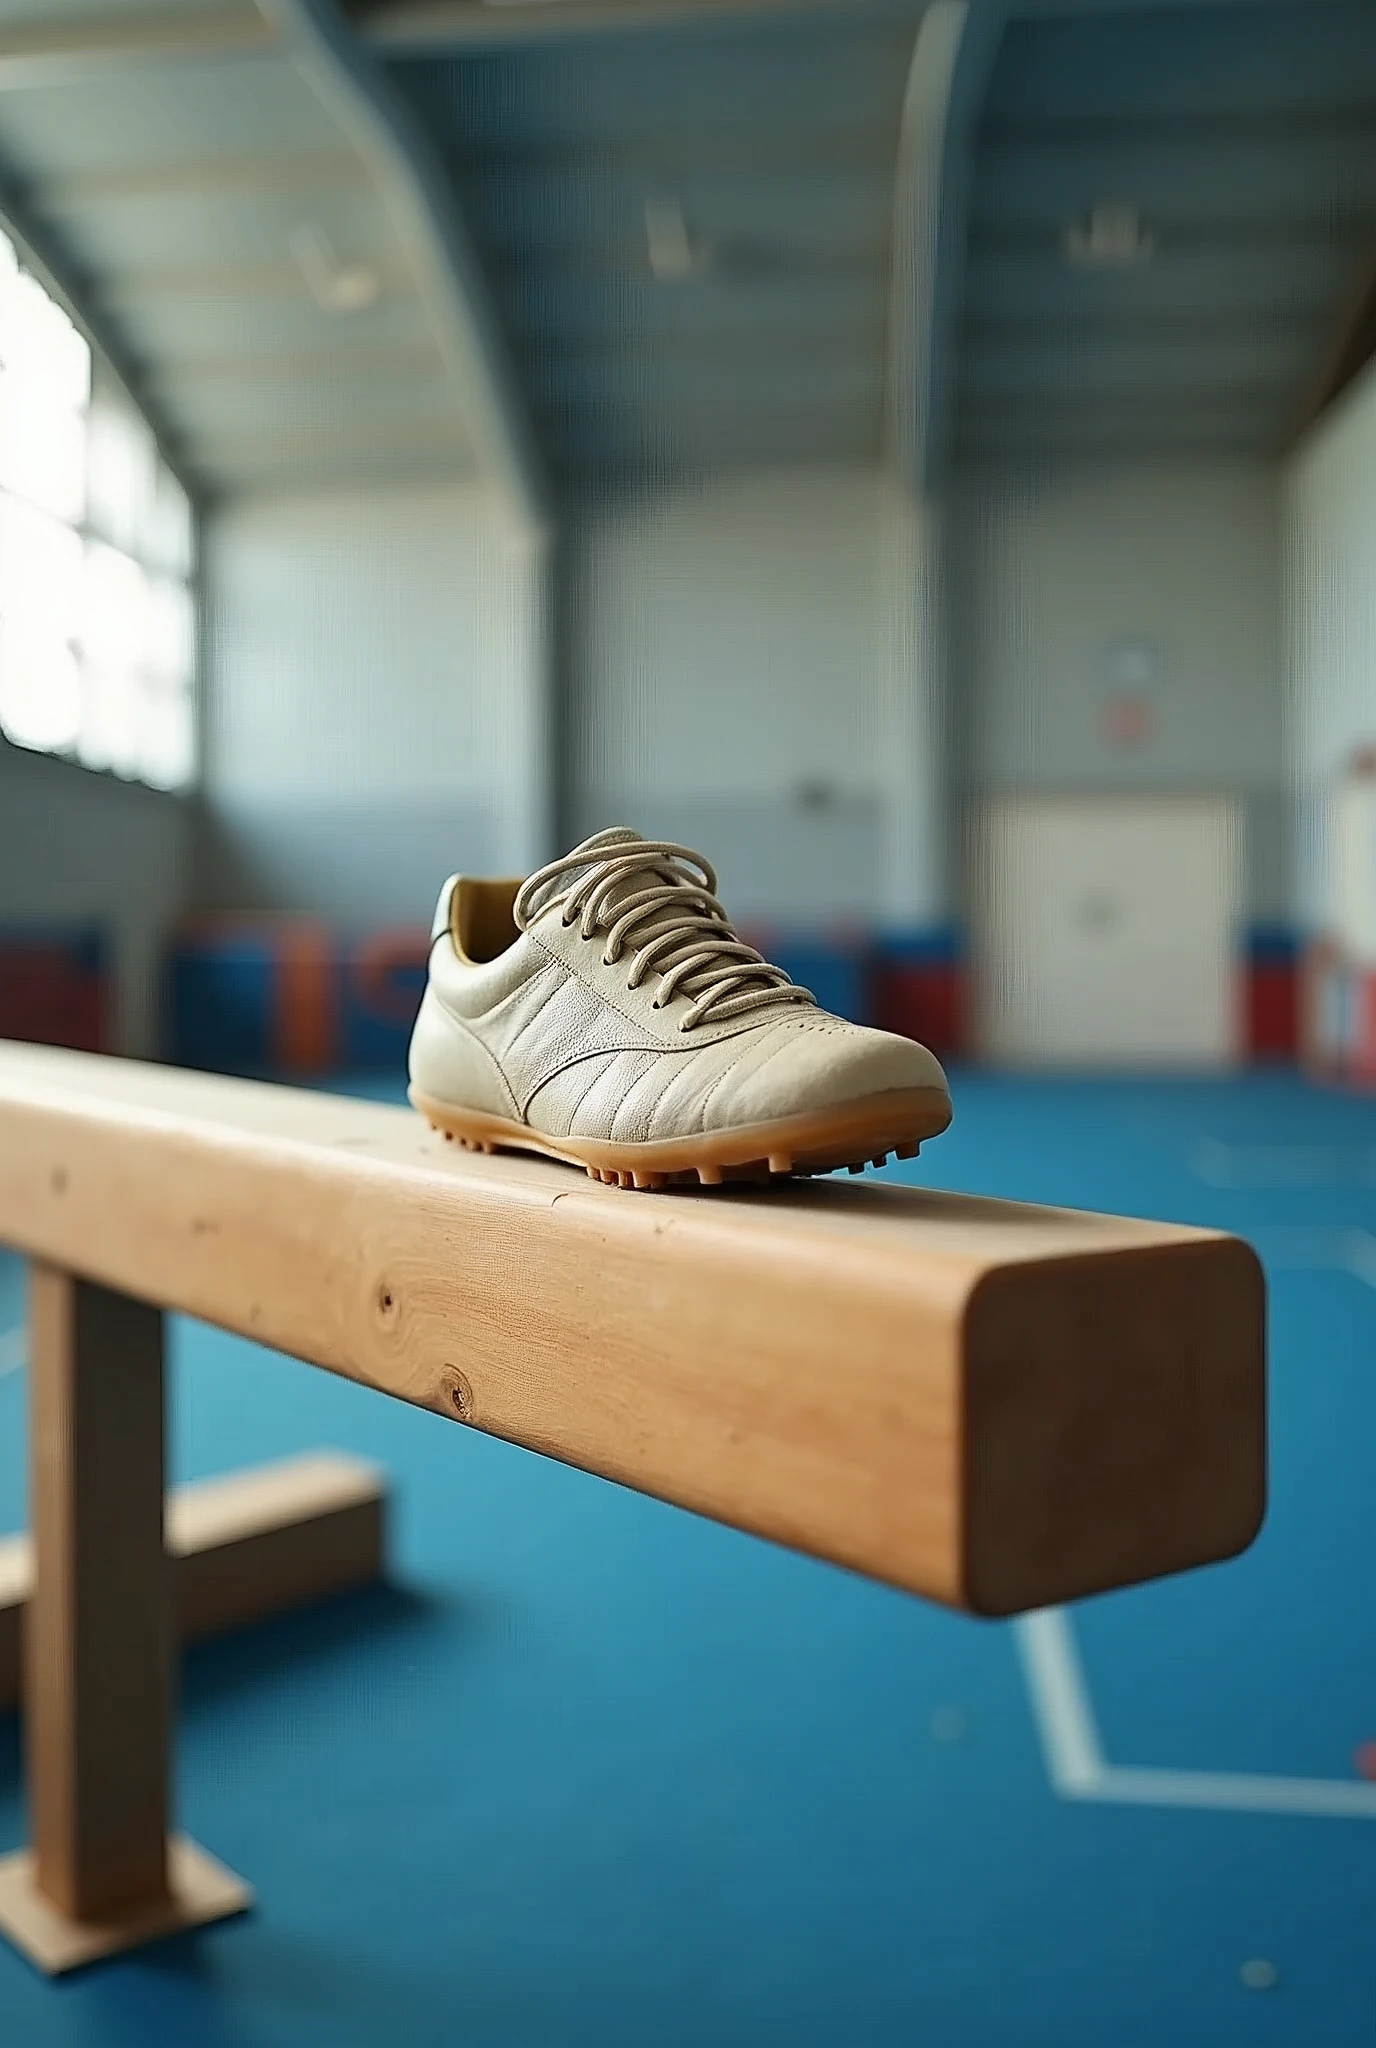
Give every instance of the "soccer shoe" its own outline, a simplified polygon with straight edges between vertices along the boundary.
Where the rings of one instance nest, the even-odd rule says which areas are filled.
[[[595,1178],[638,1188],[817,1173],[910,1155],[951,1121],[944,1071],[930,1051],[908,1038],[860,1027],[820,1010],[811,994],[738,938],[715,894],[716,877],[708,861],[680,845],[617,829],[600,833],[520,882],[452,876],[441,892],[432,932],[428,983],[410,1045],[410,1099],[438,1130],[482,1151],[513,1147],[581,1165]]]

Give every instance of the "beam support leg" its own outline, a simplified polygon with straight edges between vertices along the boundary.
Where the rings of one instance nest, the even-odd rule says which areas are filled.
[[[163,1549],[164,1386],[162,1315],[153,1307],[40,1267],[32,1279],[32,1511],[38,1583],[28,1626],[27,1751],[36,1881],[39,1890],[73,1920],[104,1920],[166,1898],[170,1676],[168,1653],[168,1578]]]
[[[171,1578],[163,1538],[164,1460],[163,1318],[160,1310],[54,1269],[35,1265],[31,1281],[31,1477],[36,1584],[26,1619],[26,1736],[33,1849],[0,1863],[0,1927],[44,1969],[54,1973],[245,1908],[247,1889],[193,1845],[169,1834]]]

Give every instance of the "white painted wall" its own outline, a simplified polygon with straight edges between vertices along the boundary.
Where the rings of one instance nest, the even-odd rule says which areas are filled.
[[[545,855],[547,797],[544,716],[546,596],[543,559],[508,530],[494,501],[477,489],[412,487],[234,502],[206,521],[203,539],[208,614],[205,791],[213,836],[203,895],[213,904],[304,909],[347,924],[428,919],[439,883],[451,869],[522,872]]]
[[[743,917],[789,920],[889,916],[910,923],[940,913],[943,885],[936,814],[940,743],[924,660],[923,568],[934,542],[924,521],[905,514],[875,469],[830,467],[754,473],[628,498],[586,515],[572,540],[572,766],[576,823],[582,832],[618,822],[695,844],[718,864],[727,901]]]
[[[1247,907],[1254,918],[1283,915],[1289,902],[1283,747],[1280,478],[1273,467],[1253,464],[1176,464],[1089,468],[1037,474],[974,473],[963,481],[956,506],[955,695],[959,709],[956,774],[968,802],[992,792],[1150,790],[1210,791],[1243,798],[1247,824]],[[1151,737],[1130,749],[1109,744],[1102,727],[1108,650],[1126,641],[1152,649]]]
[[[1301,922],[1311,930],[1332,930],[1342,887],[1336,869],[1332,795],[1336,779],[1356,748],[1376,745],[1376,362],[1355,381],[1309,435],[1290,464],[1285,484],[1289,553],[1289,658],[1288,721],[1297,817],[1296,897]]]

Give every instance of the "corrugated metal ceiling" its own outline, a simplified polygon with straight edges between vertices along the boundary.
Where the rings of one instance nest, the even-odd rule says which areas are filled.
[[[885,406],[895,162],[920,0],[734,6],[726,0],[632,0],[636,23],[606,26],[621,0],[512,8],[436,0],[357,0],[356,45],[419,135],[476,247],[499,328],[550,469],[573,484],[781,460],[879,456]],[[1276,451],[1304,417],[1376,246],[1376,6],[1319,1],[1095,9],[1014,21],[1004,34],[975,136],[953,388],[955,446],[963,459],[1123,451]],[[0,1],[0,165],[13,209],[114,342],[193,480],[218,490],[460,473],[482,460],[471,389],[457,371],[415,248],[357,131],[252,0]]]
[[[1300,427],[1337,342],[1346,308],[1372,270],[1376,238],[1376,6],[1307,3],[1290,7],[1220,6],[1017,23],[1007,31],[996,63],[976,144],[959,368],[958,446],[967,456],[1139,450],[1276,452]],[[1094,210],[1108,202],[1119,214],[1102,218],[1095,259]],[[1078,255],[1066,242],[1079,229]]]
[[[422,119],[475,234],[555,468],[572,475],[689,469],[782,458],[879,455],[894,172],[900,116],[919,9],[851,5],[673,25],[392,60],[394,74]]]

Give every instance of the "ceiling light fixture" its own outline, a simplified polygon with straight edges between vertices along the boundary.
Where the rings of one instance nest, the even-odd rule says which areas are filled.
[[[680,201],[674,196],[652,196],[645,199],[644,212],[649,263],[654,276],[661,282],[681,280],[700,272],[710,266],[711,247],[690,234]]]
[[[316,223],[302,223],[290,233],[289,244],[313,298],[322,311],[337,315],[359,312],[373,306],[381,295],[382,283],[378,270],[366,263],[340,263],[324,231]]]
[[[1129,267],[1149,261],[1156,248],[1156,236],[1142,228],[1138,209],[1128,201],[1102,200],[1095,204],[1086,220],[1069,225],[1065,231],[1063,245],[1067,261],[1083,266],[1111,268]]]

